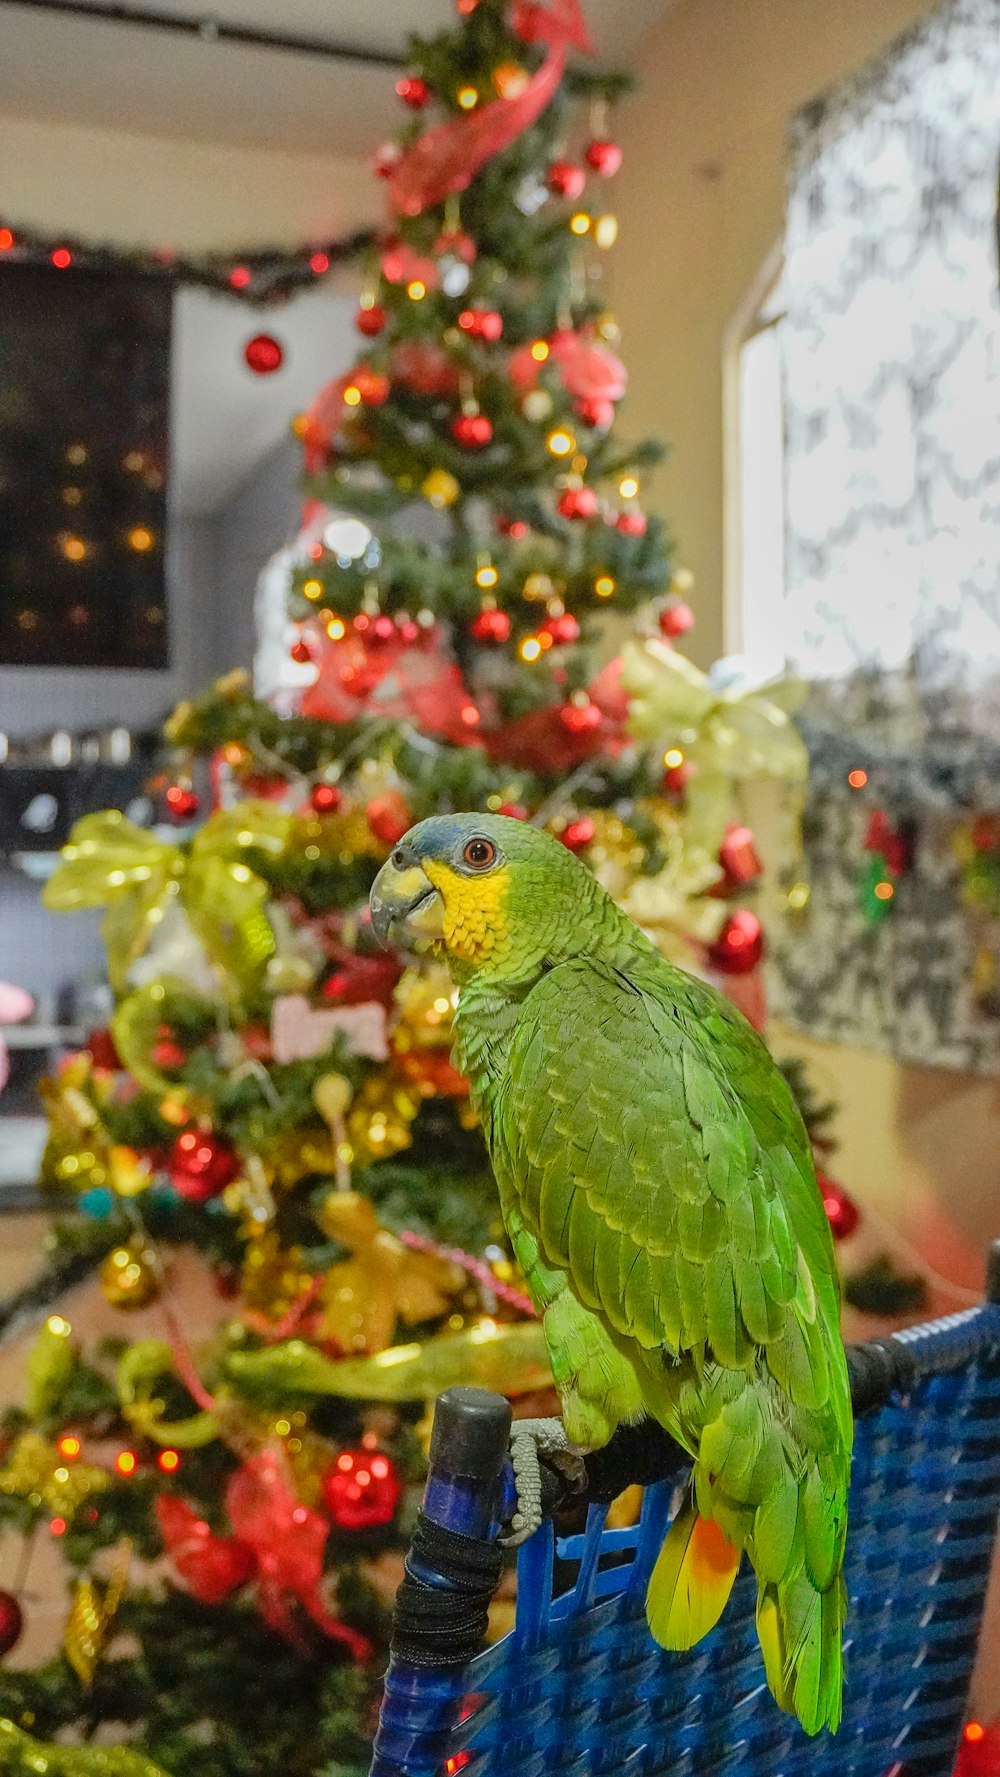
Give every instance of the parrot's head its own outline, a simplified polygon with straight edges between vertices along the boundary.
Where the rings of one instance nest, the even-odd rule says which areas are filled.
[[[593,877],[556,839],[525,822],[497,815],[469,813],[428,818],[409,830],[377,875],[370,898],[374,930],[383,942],[431,940],[441,946],[458,975],[530,976],[549,961],[583,949],[589,909],[600,890]]]

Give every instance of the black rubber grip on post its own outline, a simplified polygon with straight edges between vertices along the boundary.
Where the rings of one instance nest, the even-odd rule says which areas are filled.
[[[479,1388],[458,1386],[444,1392],[436,1403],[429,1457],[431,1470],[440,1470],[443,1474],[491,1482],[495,1480],[507,1453],[512,1417],[510,1404],[499,1395]]]

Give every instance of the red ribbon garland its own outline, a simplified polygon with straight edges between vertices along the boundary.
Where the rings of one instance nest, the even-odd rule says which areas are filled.
[[[550,10],[531,0],[519,0],[514,9],[514,29],[526,42],[545,42],[549,47],[547,56],[521,92],[509,99],[499,98],[469,114],[426,131],[398,160],[387,183],[390,202],[396,214],[413,217],[469,185],[477,172],[535,122],[554,97],[562,78],[570,45],[592,54],[592,46],[578,0],[554,0]]]

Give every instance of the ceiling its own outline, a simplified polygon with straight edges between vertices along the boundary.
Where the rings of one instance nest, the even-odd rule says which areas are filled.
[[[391,68],[359,62],[338,62],[317,55],[180,36],[99,18],[102,0],[88,0],[93,18],[48,12],[14,0],[0,0],[0,111],[157,136],[180,137],[305,153],[368,153],[399,120]],[[207,12],[215,22],[403,55],[410,32],[430,33],[455,21],[452,0],[348,0],[214,0]],[[599,56],[619,62],[632,60],[637,41],[670,0],[583,0]],[[197,0],[126,0],[132,6],[182,18],[203,16]]]

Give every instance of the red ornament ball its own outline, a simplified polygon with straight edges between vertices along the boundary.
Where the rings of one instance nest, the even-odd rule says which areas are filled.
[[[585,148],[585,159],[588,165],[603,178],[611,178],[619,171],[623,160],[623,151],[617,143],[608,139],[594,139]]]
[[[762,863],[756,851],[754,835],[750,827],[740,824],[733,824],[728,827],[719,852],[719,862],[726,874],[726,879],[722,886],[723,892],[729,892],[732,888],[744,885],[757,879],[762,873]]]
[[[391,790],[380,796],[373,798],[366,808],[366,816],[369,827],[375,838],[388,847],[394,846],[404,835],[413,823],[413,817],[400,791]]]
[[[204,1202],[218,1195],[237,1175],[240,1169],[239,1157],[226,1141],[210,1132],[187,1129],[176,1138],[167,1160],[167,1170],[172,1187],[180,1197],[192,1202]]]
[[[504,643],[509,639],[511,627],[510,619],[507,613],[499,609],[483,609],[470,623],[470,634],[476,641],[498,644]]]
[[[599,397],[583,397],[576,405],[576,412],[583,423],[595,430],[602,430],[611,426],[615,416],[615,407],[611,398]]]
[[[244,357],[249,368],[254,374],[262,376],[272,374],[281,368],[284,360],[284,348],[273,335],[262,333],[252,337],[247,343],[244,349]]]
[[[554,644],[564,646],[576,641],[580,634],[580,626],[576,618],[570,613],[564,613],[545,620],[540,627],[540,633],[550,635]],[[584,708],[597,707],[585,704]]]
[[[517,519],[504,515],[499,515],[495,520],[494,527],[498,534],[508,536],[511,540],[518,541],[522,540],[528,535],[529,529],[528,523],[521,519]]]
[[[646,515],[640,511],[633,508],[621,512],[615,521],[615,525],[619,532],[626,536],[641,537],[647,532],[648,522]]]
[[[560,720],[569,731],[576,734],[591,732],[601,725],[602,713],[598,705],[589,701],[583,704],[569,703],[560,708]]]
[[[298,664],[308,664],[312,659],[312,653],[309,643],[301,639],[292,644],[289,651],[291,659]]]
[[[194,818],[200,807],[200,798],[194,790],[184,785],[172,784],[167,789],[165,793],[166,810],[169,818],[176,824],[184,823]]]
[[[582,196],[586,185],[586,172],[580,167],[567,161],[556,161],[550,166],[546,178],[546,183],[550,192],[555,196],[574,202]]]
[[[357,310],[354,319],[355,326],[358,332],[367,337],[375,337],[381,333],[385,326],[387,319],[387,310],[381,305],[375,304],[369,307],[362,307]]]
[[[522,821],[529,820],[529,811],[525,806],[517,803],[503,802],[500,806],[498,812],[503,816]]]
[[[595,834],[595,825],[588,817],[581,817],[567,824],[559,836],[563,844],[571,851],[575,853],[585,850],[593,841]]]
[[[335,1526],[344,1531],[360,1531],[382,1527],[390,1523],[394,1517],[402,1492],[401,1481],[389,1457],[380,1452],[370,1452],[362,1448],[342,1451],[324,1478],[322,1485],[325,1503]]]
[[[503,332],[503,320],[498,311],[468,308],[460,312],[458,319],[459,327],[471,337],[493,342],[499,340]]]
[[[152,1050],[152,1059],[155,1066],[162,1071],[174,1071],[183,1067],[187,1058],[185,1050],[171,1037],[163,1037],[155,1043]]]
[[[592,518],[596,514],[598,507],[598,496],[592,488],[584,486],[567,488],[561,494],[558,503],[558,510],[561,516],[571,520]]]
[[[412,109],[422,109],[430,102],[432,95],[428,84],[419,75],[405,75],[396,82],[396,92],[399,98]]]
[[[486,415],[481,413],[467,414],[455,415],[451,423],[451,431],[454,438],[465,449],[481,449],[490,443],[493,435],[492,423]]]
[[[0,1655],[4,1655],[13,1649],[20,1638],[23,1628],[23,1614],[17,1599],[10,1592],[0,1591]]]
[[[823,1203],[835,1240],[842,1240],[850,1236],[858,1226],[861,1218],[857,1205],[837,1183],[822,1173],[817,1173],[817,1179],[823,1199]]]
[[[667,639],[674,640],[685,634],[694,626],[695,618],[689,606],[681,600],[672,600],[664,606],[659,615],[659,627],[662,634]]]
[[[739,975],[751,973],[759,964],[765,951],[762,930],[756,915],[747,909],[737,909],[727,919],[718,937],[708,952],[710,964],[722,974]]]
[[[332,814],[341,806],[343,799],[343,794],[339,787],[335,785],[321,782],[314,785],[310,794],[310,803],[312,808],[317,814],[324,815]]]

